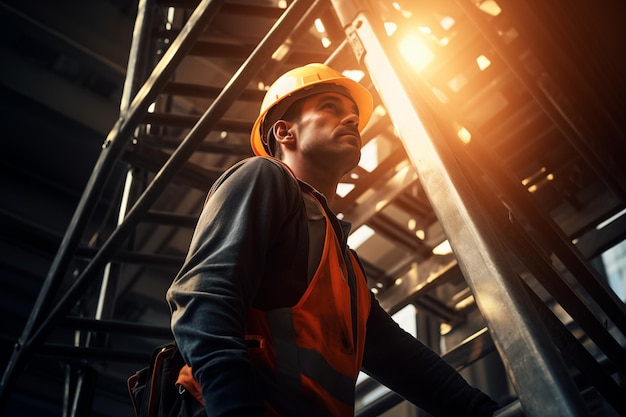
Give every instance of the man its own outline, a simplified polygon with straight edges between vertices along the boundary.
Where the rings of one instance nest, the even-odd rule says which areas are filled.
[[[372,97],[365,88],[323,64],[311,64],[285,73],[268,89],[250,139],[256,157],[243,161],[226,172],[212,187],[197,226],[185,263],[166,295],[172,311],[172,328],[179,348],[188,365],[182,369],[178,383],[202,404],[207,416],[354,416],[354,391],[356,379],[361,369],[410,401],[436,416],[491,416],[498,407],[488,396],[470,386],[444,360],[399,327],[381,307],[367,287],[365,276],[354,252],[345,245],[350,225],[336,218],[331,209],[339,179],[359,163],[361,144],[360,132],[372,113]]]

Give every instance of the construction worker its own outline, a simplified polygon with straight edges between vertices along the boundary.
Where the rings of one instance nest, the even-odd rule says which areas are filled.
[[[286,72],[268,89],[250,138],[255,157],[242,161],[223,174],[212,187],[196,228],[185,263],[166,295],[172,312],[172,327],[178,347],[187,364],[180,373],[178,382],[198,406],[188,405],[187,414],[218,416],[353,416],[356,378],[361,370],[434,416],[491,416],[499,406],[484,393],[472,387],[440,357],[400,327],[384,311],[369,290],[361,264],[346,243],[350,224],[337,218],[331,209],[340,178],[359,163],[361,144],[360,132],[372,114],[373,99],[365,87],[323,64],[312,64]]]

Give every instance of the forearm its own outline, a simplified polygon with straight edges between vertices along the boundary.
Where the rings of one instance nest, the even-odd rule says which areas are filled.
[[[457,415],[486,417],[491,416],[498,406],[491,398],[468,384],[461,375],[436,353],[399,327],[377,304],[373,308],[372,324],[368,322],[368,339],[364,360],[364,370],[385,385],[406,399],[435,416]]]

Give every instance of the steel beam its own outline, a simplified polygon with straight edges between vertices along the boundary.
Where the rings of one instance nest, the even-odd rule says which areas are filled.
[[[528,224],[532,223],[542,246],[551,250],[562,261],[588,293],[604,310],[612,322],[626,335],[626,307],[604,283],[582,255],[553,220],[536,207],[527,192],[520,192],[521,186],[519,182],[513,182],[488,149],[480,146],[479,141],[473,141],[473,151],[478,154],[481,166],[505,194],[508,204],[512,205],[515,212],[521,214]],[[566,138],[595,172],[598,176],[622,201],[626,201],[626,187],[613,172],[589,149],[584,137],[568,119],[563,117],[553,102],[547,102],[534,86],[537,82],[518,69],[515,61],[506,54],[502,41],[493,34],[486,31],[473,6],[457,0],[459,5],[475,23],[478,29],[488,40],[542,108],[554,121]]]
[[[393,47],[389,45],[380,19],[373,18],[374,14],[360,3],[360,9],[352,2],[333,0],[332,4],[337,12],[357,57],[365,66],[402,140],[410,160],[416,169],[425,191],[458,259],[460,267],[489,329],[525,411],[529,417],[549,416],[588,416],[585,405],[556,348],[525,293],[521,283],[512,268],[487,213],[482,209],[455,158],[447,146],[434,117],[409,89],[402,77],[410,76],[403,71],[404,67],[393,53]]]

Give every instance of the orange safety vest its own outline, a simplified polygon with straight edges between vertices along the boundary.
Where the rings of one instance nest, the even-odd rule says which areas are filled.
[[[361,367],[365,343],[366,323],[370,307],[370,295],[366,280],[354,255],[349,251],[350,263],[355,275],[354,292],[356,299],[356,328],[353,328],[350,287],[348,283],[348,272],[339,243],[326,213],[322,208],[326,221],[324,247],[318,268],[305,293],[296,305],[290,308],[281,308],[265,312],[254,308],[249,313],[247,324],[247,341],[257,341],[256,347],[249,348],[253,362],[261,368],[266,402],[280,415],[282,409],[287,415],[312,416],[354,416],[354,393],[356,380]],[[300,404],[299,410],[289,409],[290,404]]]
[[[341,417],[354,416],[355,383],[361,367],[365,342],[366,324],[370,308],[370,294],[365,277],[354,255],[349,250],[350,268],[355,272],[352,293],[348,281],[348,267],[344,261],[340,245],[326,213],[322,207],[326,223],[324,246],[319,265],[306,291],[295,306],[264,311],[252,307],[247,318],[245,335],[252,361],[259,371],[261,389],[265,398],[268,416],[294,415],[303,416],[326,416]],[[199,385],[191,375],[189,367],[185,366],[181,372],[178,382],[203,403]],[[353,328],[352,295],[356,298],[356,320]]]

